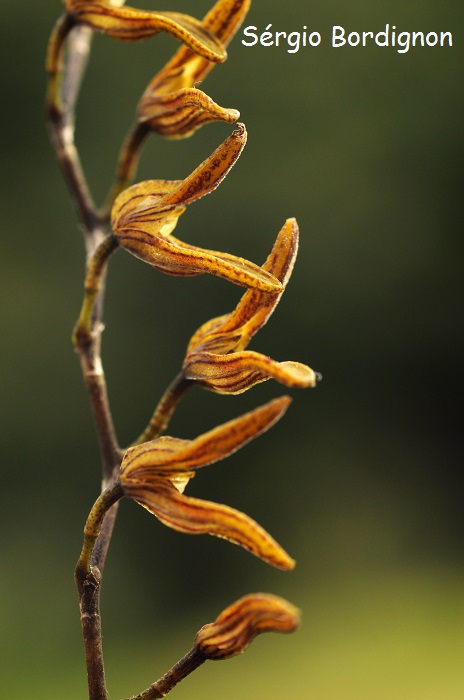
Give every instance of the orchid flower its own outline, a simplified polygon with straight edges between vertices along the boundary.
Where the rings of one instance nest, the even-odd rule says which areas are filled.
[[[186,138],[204,124],[213,121],[235,122],[240,117],[238,110],[222,108],[196,86],[203,80],[215,64],[186,45],[180,47],[173,57],[148,85],[138,107],[139,121],[144,123],[152,129],[167,137],[176,138]],[[226,47],[241,24],[249,8],[251,0],[219,0],[204,18],[202,25]]]
[[[289,556],[265,530],[248,516],[228,506],[185,496],[183,492],[188,482],[195,474],[196,469],[223,459],[271,427],[284,413],[290,402],[290,397],[283,396],[220,426],[192,440],[186,440],[165,436],[128,448],[121,463],[119,479],[124,495],[136,501],[169,527],[187,534],[199,534],[206,533],[226,539],[243,547],[270,564],[283,569],[292,569],[295,563]]]
[[[184,243],[170,235],[188,204],[213,191],[225,177],[238,158],[246,142],[246,129],[239,123],[239,128],[208,158],[184,180],[169,181],[165,180],[149,180],[127,188],[117,197],[112,210],[112,226],[119,245],[137,257],[168,274],[186,276],[208,273],[221,277],[236,284],[259,289],[265,292],[273,292],[281,290],[281,283],[269,272],[248,261],[233,255],[204,249]]]
[[[199,328],[191,339],[183,365],[184,378],[196,381],[204,387],[218,393],[236,394],[245,391],[256,384],[272,378],[289,387],[315,387],[317,375],[310,367],[298,362],[278,362],[260,353],[245,350],[254,334],[265,324],[278,303],[292,271],[298,248],[298,227],[295,219],[288,219],[279,233],[271,253],[262,269],[274,275],[282,285],[281,290],[268,294],[255,289],[246,292],[233,312],[210,320]]]

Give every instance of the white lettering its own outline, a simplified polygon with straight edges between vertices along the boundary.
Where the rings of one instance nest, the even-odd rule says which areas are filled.
[[[246,27],[243,31],[244,36],[253,38],[255,40],[251,42],[246,42],[243,38],[241,43],[245,46],[250,47],[256,45],[258,41],[258,36],[253,32],[257,32],[257,27],[251,25]]]
[[[389,25],[387,23],[385,31],[381,32],[378,32],[375,36],[375,42],[378,46],[383,47],[385,47],[389,45],[388,37]]]
[[[448,31],[434,32],[406,31],[396,32],[396,26],[386,23],[384,30],[376,32],[370,31],[347,31],[344,27],[337,25],[332,25],[332,40],[331,45],[336,48],[345,46],[354,47],[363,47],[374,44],[380,47],[391,47],[401,54],[409,53],[411,47],[422,46],[453,46],[453,40],[452,33]],[[297,54],[302,47],[318,47],[322,42],[322,36],[320,32],[314,31],[308,31],[308,27],[304,24],[301,30],[294,30],[289,32],[272,30],[272,23],[268,23],[262,31],[253,25],[247,26],[243,31],[242,45],[249,47],[255,46],[259,44],[264,47],[286,47],[288,54]]]
[[[287,49],[288,53],[297,53],[300,47],[300,33],[295,31],[288,34],[287,41],[290,48]]]
[[[447,38],[448,42],[448,46],[452,46],[453,45],[452,40],[452,33],[450,32],[440,32],[440,46],[444,46],[444,43]]]
[[[409,51],[410,45],[410,33],[408,32],[400,32],[402,33],[398,34],[397,40],[398,46],[403,47],[398,49],[397,48],[398,53],[406,53]]]
[[[348,41],[349,45],[354,47],[358,45],[359,44],[361,39],[360,35],[356,32],[351,32],[348,36]]]
[[[263,32],[260,37],[260,41],[261,45],[266,46],[270,46],[274,45],[274,42],[272,37],[272,33],[268,31],[272,26],[272,24],[268,24],[265,29],[267,30]]]
[[[340,26],[333,26],[332,31],[332,47],[338,47],[342,46],[346,44],[346,39],[344,38],[345,32],[344,28]]]

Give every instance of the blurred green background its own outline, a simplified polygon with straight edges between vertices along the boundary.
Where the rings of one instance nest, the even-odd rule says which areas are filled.
[[[323,45],[291,55],[284,48],[242,47],[239,34],[230,48],[228,63],[214,69],[203,87],[221,105],[239,108],[250,135],[246,150],[228,178],[213,195],[191,206],[176,230],[181,239],[263,262],[284,219],[298,217],[302,246],[292,280],[273,318],[251,346],[280,360],[303,360],[325,376],[317,390],[296,393],[288,414],[271,432],[228,460],[199,473],[188,492],[237,507],[260,521],[299,562],[293,573],[276,572],[238,548],[209,537],[189,538],[164,528],[134,503],[123,502],[105,574],[102,603],[108,682],[111,698],[129,697],[149,685],[189,648],[195,631],[245,592],[264,590],[285,596],[303,610],[303,628],[289,638],[261,637],[244,656],[222,664],[209,663],[174,691],[172,698],[292,698],[319,700],[460,700],[464,695],[464,623],[462,439],[462,328],[463,6],[455,1],[268,3],[255,1],[245,24],[291,32],[306,26],[323,34]],[[44,58],[48,35],[61,9],[60,2],[30,3],[2,0],[1,143],[2,452],[3,466],[0,590],[1,695],[7,699],[86,698],[85,673],[73,572],[86,515],[99,490],[99,461],[88,404],[69,337],[80,306],[84,258],[80,233],[43,126]],[[140,432],[165,386],[177,372],[191,333],[207,319],[232,309],[242,291],[215,278],[178,279],[162,275],[119,251],[110,266],[103,354],[114,415],[122,445]],[[79,105],[77,141],[96,198],[105,196],[121,141],[146,83],[177,47],[167,36],[131,46],[98,36]],[[170,434],[188,438],[284,392],[270,381],[239,397],[219,397],[197,389],[188,394],[171,423]],[[180,178],[187,174],[231,132],[230,126],[210,125],[186,141],[165,141],[153,135],[143,155],[138,178]],[[330,28],[336,23],[351,31],[382,30],[387,22],[401,30],[453,31],[454,48],[416,48],[403,55],[390,48],[330,48]],[[172,2],[162,8],[203,16],[210,3]]]

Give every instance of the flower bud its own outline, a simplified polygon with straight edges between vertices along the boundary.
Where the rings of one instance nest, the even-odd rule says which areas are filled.
[[[210,660],[223,660],[231,658],[244,652],[258,634],[271,631],[287,633],[293,632],[298,626],[300,621],[299,610],[284,599],[270,594],[258,593],[245,596],[234,603],[222,612],[214,622],[206,625],[200,629],[195,638],[194,643],[197,649]]]

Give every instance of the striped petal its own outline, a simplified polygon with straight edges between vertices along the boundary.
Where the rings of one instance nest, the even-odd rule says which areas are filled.
[[[227,506],[184,496],[167,480],[161,478],[148,483],[129,480],[124,487],[125,494],[143,506],[159,519],[166,526],[186,534],[208,534],[222,538],[243,547],[269,564],[287,570],[294,568],[295,562],[282,548],[260,525],[244,514]]]
[[[271,275],[249,261],[238,257],[187,245],[174,237],[164,237],[172,231],[184,209],[179,207],[171,209],[169,215],[164,212],[163,217],[150,217],[149,228],[155,223],[160,229],[159,235],[155,236],[143,230],[144,223],[140,223],[138,228],[127,229],[122,232],[114,231],[120,246],[132,253],[136,257],[150,264],[165,273],[177,276],[189,276],[207,273],[224,279],[237,285],[256,288],[268,292],[274,292],[279,286],[278,281]]]
[[[146,213],[151,209],[164,208],[160,204],[164,196],[176,190],[181,183],[181,180],[147,180],[131,186],[121,192],[116,199],[112,209],[111,219],[113,228],[119,229],[123,229],[125,225],[131,222],[133,217],[142,212]]]
[[[242,124],[238,129],[229,137],[198,167],[183,181],[148,180],[128,188],[116,198],[111,215],[113,230],[119,245],[140,259],[171,275],[188,276],[209,273],[246,287],[274,293],[281,291],[282,285],[271,273],[242,258],[217,251],[212,251],[189,245],[169,235],[177,224],[178,219],[185,210],[185,205],[213,191],[225,177],[238,158],[246,142],[246,130]]]
[[[167,137],[174,138],[187,138],[204,124],[213,121],[224,121],[230,124],[239,118],[239,111],[220,107],[203,92],[196,89],[196,85],[205,78],[214,64],[183,45],[164,68],[156,75],[147,88],[139,103],[138,112],[139,121],[146,123],[150,128]],[[228,44],[242,22],[250,6],[250,0],[219,0],[203,20],[203,26],[219,39],[225,47]]]
[[[159,214],[172,211],[175,207],[183,206],[212,192],[226,176],[239,157],[246,143],[247,136],[244,124],[239,124],[237,129],[206,159],[188,176],[183,180],[170,181],[166,180],[148,180],[129,187],[117,197],[113,206],[111,215],[112,225],[116,233],[123,230],[125,226],[136,226],[140,223],[144,224],[144,230],[154,234],[159,232]]]
[[[163,198],[164,203],[175,204],[186,204],[196,200],[213,191],[224,179],[238,159],[246,143],[247,137],[245,126],[239,122],[236,130],[202,163],[186,178],[182,181],[178,188]]]
[[[272,378],[288,387],[299,388],[314,387],[316,383],[316,373],[306,365],[293,361],[278,362],[262,354],[250,350],[222,355],[204,352],[194,352],[186,358],[183,367],[184,376],[188,379],[197,381],[204,387],[217,393],[230,394],[239,394],[260,383]]]
[[[129,479],[149,481],[152,477],[157,478],[161,475],[169,476],[184,472],[213,463],[228,456],[267,430],[279,420],[285,412],[291,400],[288,396],[281,396],[239,417],[225,423],[205,433],[193,440],[185,440],[169,437],[163,437],[128,448],[121,463],[120,479],[124,489]]]
[[[213,63],[205,57],[199,55],[186,46],[181,46],[173,57],[166,65],[153,79],[148,86],[140,103],[139,112],[142,117],[145,100],[157,96],[165,95],[183,88],[192,88],[197,83],[203,80],[213,67]],[[251,0],[219,0],[216,4],[203,19],[202,26],[219,40],[226,47],[240,26],[250,6]]]
[[[250,290],[246,292],[233,312],[209,321],[198,329],[191,339],[187,351],[187,355],[197,351],[205,351],[224,354],[245,349],[253,335],[265,324],[277,305],[284,290],[292,271],[298,250],[298,227],[295,219],[288,219],[278,234],[275,244],[262,269],[274,275],[282,285],[281,291],[271,294],[264,294],[255,290]]]
[[[101,1],[75,0],[65,0],[66,10],[76,23],[84,24],[99,32],[107,34],[113,38],[125,41],[136,41],[153,36],[160,32],[164,32],[172,35],[182,42],[193,51],[209,61],[216,62],[224,61],[227,55],[221,42],[199,21],[188,15],[172,12],[162,12],[144,11],[129,7],[117,7]]]
[[[143,99],[139,108],[139,120],[148,124],[151,129],[166,137],[175,138],[185,138],[191,135],[199,128],[205,124],[214,121],[223,121],[230,124],[236,122],[241,114],[236,110],[222,108],[203,92],[195,88],[184,88],[177,91],[158,97],[150,95]]]

